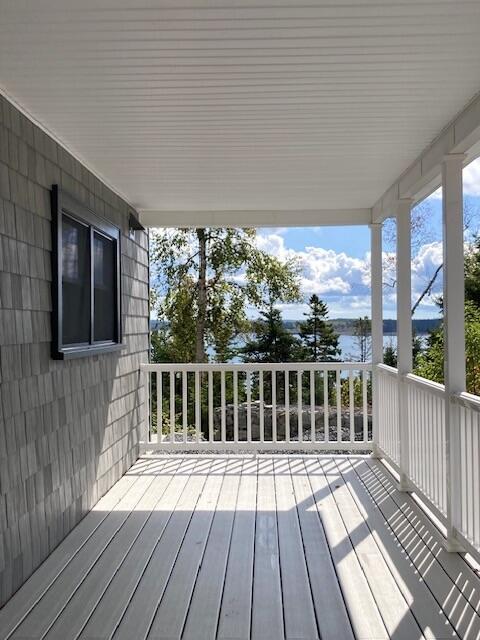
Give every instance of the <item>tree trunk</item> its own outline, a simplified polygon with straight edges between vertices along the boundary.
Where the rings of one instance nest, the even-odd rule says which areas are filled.
[[[195,362],[201,363],[206,361],[205,344],[205,333],[207,309],[207,282],[206,278],[207,264],[206,238],[205,229],[201,228],[196,230],[199,248],[199,261],[197,291],[197,299],[198,313],[196,331]]]

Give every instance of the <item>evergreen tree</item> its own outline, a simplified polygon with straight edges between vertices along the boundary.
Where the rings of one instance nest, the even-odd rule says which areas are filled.
[[[309,311],[304,314],[307,319],[299,324],[299,332],[303,347],[303,360],[314,362],[329,361],[335,361],[341,352],[338,345],[339,341],[339,337],[332,325],[328,320],[328,309],[326,304],[314,293],[309,300]]]
[[[299,358],[300,344],[297,338],[286,329],[283,323],[280,310],[270,305],[266,311],[262,311],[260,318],[252,322],[252,328],[254,337],[246,341],[245,346],[239,351],[245,362],[269,362],[282,363],[295,361]]]
[[[371,321],[367,316],[359,318],[355,323],[354,328],[354,337],[357,350],[359,354],[358,359],[361,362],[368,362],[371,358]]]

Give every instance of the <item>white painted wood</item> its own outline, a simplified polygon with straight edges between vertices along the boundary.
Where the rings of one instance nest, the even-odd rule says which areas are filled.
[[[258,478],[255,542],[251,635],[252,640],[277,640],[284,637],[284,623],[283,616],[282,587],[280,569],[277,521],[273,462],[269,460],[259,459],[258,464]]]
[[[213,463],[199,498],[176,560],[149,631],[148,637],[163,640],[168,640],[172,638],[180,638],[187,615],[198,572],[204,553],[228,463],[224,458]]]
[[[14,599],[10,599],[0,610],[0,637],[7,638],[10,634],[36,604],[77,553],[109,515],[112,510],[138,480],[134,469],[145,468],[143,464],[138,463],[131,469],[131,473],[124,476],[118,481],[106,495],[102,497],[96,505],[47,558],[42,564],[40,569],[36,570],[16,594]]]
[[[423,543],[420,537],[410,522],[403,517],[398,518],[398,504],[381,491],[384,486],[367,468],[368,465],[362,466],[358,475],[375,500],[377,507],[383,516],[387,520],[392,531],[420,576],[428,587],[435,599],[440,605],[459,637],[476,638],[480,632],[480,620],[477,612],[467,601],[461,593],[458,587],[451,582],[441,564],[436,558],[437,553],[433,554],[428,546]],[[393,495],[398,493],[397,489],[393,487]],[[436,619],[431,615],[432,623]]]
[[[303,545],[290,473],[289,459],[275,459],[274,464],[274,476],[280,565],[283,609],[283,615],[285,623],[285,638],[318,638],[318,633]]]
[[[184,440],[186,440],[186,436],[188,423],[187,402],[188,395],[188,374],[185,370],[182,373],[182,424],[184,436]]]
[[[200,467],[195,467],[195,474],[189,478],[186,490],[176,504],[175,509],[162,535],[162,544],[156,547],[143,574],[142,578],[130,600],[128,607],[115,634],[115,640],[130,640],[134,638],[142,639],[146,637],[164,592],[188,527],[212,463],[207,460],[202,474]]]
[[[200,638],[210,640],[220,640],[260,638],[353,638],[352,624],[357,638],[461,638],[475,640],[480,636],[480,580],[461,555],[448,553],[443,547],[442,536],[413,497],[397,490],[394,479],[381,464],[364,456],[217,456],[146,456],[99,502],[100,520],[88,515],[0,613],[0,637],[43,637],[49,639],[132,638]],[[473,464],[477,424],[474,399],[462,396],[459,407],[472,413],[461,418],[462,450],[466,450],[465,532],[475,531],[476,508],[473,491],[479,475]],[[441,395],[431,394],[427,409],[431,413]],[[428,488],[435,479],[430,470],[425,475]],[[413,390],[428,388],[414,382]]]
[[[361,225],[366,225],[371,222],[372,214],[370,208],[361,208],[357,209],[297,210],[265,210],[255,211],[247,210],[237,211],[233,210],[215,211],[174,211],[152,210],[140,210],[140,220],[143,226],[148,227],[186,228],[193,227],[231,227],[240,223],[250,228],[289,227],[332,226],[346,225],[350,226]]]
[[[221,374],[221,438],[222,442],[226,442],[226,388],[225,371],[222,371]]]
[[[173,443],[175,440],[175,372],[171,369],[169,378],[170,396],[170,401],[169,405],[170,413],[170,430],[174,437],[172,440]],[[186,440],[186,434],[184,431],[183,436],[183,440]]]
[[[246,381],[247,403],[247,410],[246,419],[247,423],[246,427],[247,433],[247,442],[251,443],[252,439],[252,418],[251,413],[252,391],[252,381],[251,372],[247,370],[246,375]]]
[[[258,381],[259,387],[259,437],[260,441],[265,441],[264,416],[264,372],[260,370],[259,375]]]
[[[200,441],[201,435],[201,383],[200,374],[197,370],[195,373],[195,418],[196,438],[197,442]]]
[[[441,608],[424,581],[420,580],[415,570],[406,570],[412,565],[402,546],[392,534],[390,520],[385,524],[385,518],[367,489],[372,489],[373,498],[377,498],[380,494],[379,490],[373,491],[373,486],[369,485],[368,478],[362,475],[362,469],[365,469],[365,461],[340,461],[338,465],[349,488],[352,497],[355,501],[359,509],[364,511],[373,537],[392,576],[398,588],[402,593],[410,612],[414,617],[420,627],[422,635],[427,638],[435,638],[456,637],[455,632]],[[405,629],[411,627],[411,616],[409,615],[409,625],[404,624],[405,618],[398,624],[399,634],[403,634]],[[396,492],[403,502],[409,499],[407,494]],[[418,637],[420,631],[418,631],[409,637]],[[396,520],[392,511],[392,522]]]
[[[446,452],[447,546],[450,551],[457,551],[462,547],[455,539],[455,528],[461,528],[461,510],[460,467],[462,463],[460,456],[459,415],[458,408],[450,401],[451,396],[466,391],[465,357],[464,282],[463,199],[462,167],[464,159],[464,155],[449,155],[444,158],[442,166],[442,189],[443,249],[444,275],[443,280],[444,320],[445,379],[446,403],[445,408]]]
[[[298,370],[297,375],[297,419],[298,437],[298,441],[301,442],[303,441],[303,396],[302,398],[303,389],[302,385],[303,371]]]
[[[342,387],[340,371],[338,369],[336,372],[336,398],[337,420],[337,443],[341,444],[342,436],[342,430],[341,428],[342,424],[342,417],[341,413],[342,407],[342,400],[341,395]]]
[[[251,614],[255,536],[256,509],[257,495],[257,459],[246,459],[243,464],[241,482],[239,488],[233,528],[229,553],[217,633],[218,640],[230,640],[234,638],[241,640],[250,640]]]
[[[377,445],[379,435],[380,421],[379,404],[381,400],[379,389],[378,371],[376,365],[383,363],[383,259],[382,236],[382,223],[370,224],[371,262],[371,312],[372,362],[373,366],[372,373],[372,433],[374,445],[373,456],[378,457],[379,453]]]
[[[323,525],[335,568],[354,632],[357,638],[370,638],[387,639],[388,635],[365,577],[353,548],[341,515],[338,510],[328,482],[318,461],[313,459],[305,459],[305,465],[318,513]]]
[[[284,394],[285,402],[284,400],[285,414],[285,442],[290,442],[290,371],[285,370],[284,375]]]
[[[344,479],[335,460],[322,460],[321,464],[331,491],[348,533],[360,565],[364,572],[365,576],[390,637],[406,640],[421,637],[419,628],[410,610],[411,600],[407,601],[398,586],[395,578],[391,573],[372,534],[373,527],[369,527],[365,508],[362,504],[359,510],[346,484],[349,480],[349,475]],[[348,468],[350,463],[346,462],[342,466]]]
[[[79,634],[104,593],[115,577],[118,570],[128,554],[138,539],[142,531],[171,482],[173,475],[182,461],[178,460],[169,472],[164,474],[157,471],[152,482],[135,507],[113,540],[106,548],[71,598],[56,620],[52,617],[50,627],[44,638],[51,640],[63,640],[68,637],[73,638]]]
[[[189,482],[192,473],[196,470],[200,473],[205,470],[205,462],[180,458],[178,469],[165,470],[167,475],[174,474],[168,490],[160,499],[136,542],[105,592],[78,638],[85,640],[97,636],[110,638],[122,619],[133,595],[140,585],[146,570],[155,554],[159,555],[165,529],[173,514],[176,505],[180,498],[188,491],[192,491],[195,485]]]
[[[411,200],[400,200],[396,213],[397,240],[396,253],[397,305],[397,333],[398,399],[399,448],[400,486],[401,490],[408,490],[409,464],[409,433],[406,388],[402,377],[411,372],[412,368],[412,328],[411,303]]]
[[[276,443],[277,441],[277,404],[276,400],[277,394],[277,383],[276,370],[272,368],[271,372],[272,398],[272,441]]]
[[[299,459],[289,459],[291,479],[301,531],[303,546],[309,575],[309,579],[320,636],[323,640],[336,640],[340,638],[347,640],[353,640],[353,632],[338,581],[321,521],[316,509],[312,491],[303,460]]]
[[[153,481],[153,477],[148,475],[141,475],[138,480],[126,494],[114,507],[100,527],[95,531],[57,578],[33,609],[29,613],[28,617],[18,626],[11,636],[19,640],[28,637],[41,637],[47,632],[50,621],[60,614],[63,608],[74,593],[77,581],[81,581],[100,558],[105,549],[120,529],[132,510],[134,509]]]
[[[188,611],[188,615],[182,635],[182,640],[196,640],[200,638],[215,639],[222,598],[227,564],[230,548],[231,535],[237,506],[237,500],[242,470],[244,463],[243,459],[229,461],[225,474],[221,491],[204,555],[195,585]]]
[[[316,440],[315,415],[315,371],[311,370],[310,373],[310,382],[309,380],[310,388],[310,420],[311,440],[312,442]]]
[[[346,12],[342,6],[304,5],[291,2],[272,7],[243,2],[236,9],[206,5],[140,7],[106,1],[98,9],[103,19],[93,22],[89,3],[79,8],[61,0],[51,0],[40,10],[35,3],[8,3],[2,12],[0,47],[0,73],[3,88],[73,152],[125,193],[131,202],[146,209],[176,212],[286,210],[290,221],[294,211],[323,206],[330,208],[370,207],[413,160],[431,174],[440,151],[446,152],[444,139],[460,146],[478,140],[479,106],[473,103],[454,119],[478,90],[480,49],[475,36],[480,14],[476,2],[444,2],[436,13],[428,1],[384,3],[380,14],[365,0],[361,0]],[[59,80],[45,93],[45,85],[52,76]],[[350,150],[362,148],[362,163]],[[349,189],[342,189],[345,174],[350,176]],[[51,24],[63,25],[52,33]]]
[[[209,431],[209,440],[213,442],[214,436],[214,420],[213,397],[213,371],[208,371],[208,409]],[[235,415],[237,423],[237,429],[238,427],[238,414],[235,410]],[[235,400],[235,408],[236,410],[237,400]],[[238,393],[236,384],[235,391]]]
[[[234,421],[234,442],[238,442],[238,371],[234,370],[233,373],[233,399]],[[214,439],[210,435],[210,440]],[[211,375],[211,373],[208,374]]]
[[[329,386],[328,371],[323,370],[322,374],[323,378],[323,398],[324,420],[324,438],[327,443],[330,439],[329,434],[329,396],[328,394],[329,390]]]

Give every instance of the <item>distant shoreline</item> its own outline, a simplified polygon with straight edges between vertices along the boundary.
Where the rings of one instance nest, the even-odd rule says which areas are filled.
[[[441,322],[441,318],[429,318],[427,319],[412,319],[412,325],[413,330],[416,335],[425,335],[440,326]],[[355,334],[355,324],[358,319],[346,318],[335,318],[328,321],[332,324],[334,329],[339,335],[350,336]],[[396,319],[384,319],[383,324],[383,332],[385,336],[396,336]],[[286,329],[292,333],[298,334],[300,320],[284,320],[283,323]],[[150,324],[151,331],[155,331],[159,329],[169,327],[167,322],[151,319]]]

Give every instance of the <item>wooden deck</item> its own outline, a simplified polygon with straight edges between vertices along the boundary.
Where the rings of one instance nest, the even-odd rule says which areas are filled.
[[[357,457],[236,456],[142,457],[73,531],[0,612],[0,638],[94,639],[139,640],[146,638],[208,640],[270,640],[357,639],[480,638],[480,579],[461,556],[444,552],[439,533],[409,495],[397,492],[393,479],[378,461]]]

